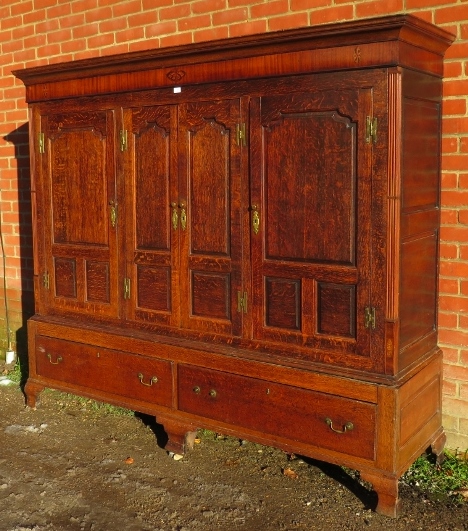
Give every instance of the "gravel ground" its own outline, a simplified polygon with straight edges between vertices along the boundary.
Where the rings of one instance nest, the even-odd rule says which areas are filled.
[[[150,418],[128,412],[120,412],[47,389],[42,393],[40,407],[36,410],[25,408],[23,395],[17,384],[0,385],[0,498],[2,506],[0,514],[0,531],[79,531],[112,531],[119,529],[130,531],[262,531],[383,529],[388,530],[468,530],[468,503],[458,506],[446,502],[430,500],[423,494],[401,482],[402,511],[399,519],[391,520],[372,511],[375,495],[340,468],[297,456],[290,456],[278,450],[210,432],[201,431],[193,450],[181,460],[172,459],[156,442],[161,439],[160,427]]]

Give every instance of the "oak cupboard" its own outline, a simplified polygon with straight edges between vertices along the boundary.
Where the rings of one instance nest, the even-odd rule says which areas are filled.
[[[167,450],[182,454],[191,446],[197,428],[203,427],[359,470],[378,493],[377,512],[398,515],[398,478],[428,446],[440,456],[445,439],[441,423],[441,353],[437,345],[437,289],[439,221],[441,100],[443,55],[453,36],[411,15],[391,16],[36,67],[14,72],[24,82],[29,105],[34,233],[36,315],[29,321],[29,378],[26,385],[27,404],[34,406],[43,387],[52,387],[152,414],[168,433]]]

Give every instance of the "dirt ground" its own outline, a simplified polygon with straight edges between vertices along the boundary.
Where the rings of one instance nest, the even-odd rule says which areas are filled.
[[[430,500],[401,481],[402,513],[399,519],[391,520],[372,511],[376,496],[340,468],[296,456],[289,456],[278,450],[208,432],[201,432],[193,450],[181,460],[172,459],[156,442],[164,437],[151,418],[132,413],[118,414],[93,402],[81,400],[48,389],[42,393],[40,407],[36,410],[25,408],[23,396],[18,384],[0,385],[0,531],[112,531],[116,530],[135,531],[228,531],[359,530],[363,529],[468,531],[468,502],[458,507],[446,502]]]

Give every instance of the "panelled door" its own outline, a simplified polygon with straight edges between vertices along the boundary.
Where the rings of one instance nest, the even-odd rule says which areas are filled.
[[[128,185],[126,197],[131,198],[126,226],[131,228],[126,237],[128,278],[132,287],[130,318],[137,321],[182,328],[203,332],[237,335],[241,333],[242,314],[238,310],[238,293],[242,292],[240,219],[241,149],[236,134],[240,118],[240,101],[227,99],[124,109],[124,125],[130,133],[125,165]]]
[[[252,235],[254,338],[291,345],[289,350],[293,356],[294,346],[310,348],[309,352],[302,350],[300,356],[319,361],[333,362],[362,368],[371,366],[370,336],[373,323],[365,318],[370,312],[370,259],[372,152],[373,140],[367,133],[366,125],[372,117],[372,89],[362,87],[348,76],[318,76],[302,81],[301,91],[296,85],[289,93],[254,98],[251,103],[251,231]]]
[[[46,306],[51,309],[91,314],[95,316],[115,317],[119,315],[117,230],[115,219],[116,191],[114,154],[115,118],[113,110],[90,110],[71,112],[44,112],[35,116],[36,131],[38,131],[37,186],[42,187],[45,209],[43,206],[45,232],[42,268],[39,272]]]

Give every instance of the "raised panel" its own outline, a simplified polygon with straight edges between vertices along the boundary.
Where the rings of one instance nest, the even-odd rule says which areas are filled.
[[[170,155],[171,143],[170,128],[171,108],[166,106],[132,109],[132,130],[134,146],[135,168],[134,184],[135,188],[135,216],[136,248],[140,250],[144,249],[153,250],[170,250],[170,226],[168,212],[170,201]]]
[[[318,283],[317,327],[319,333],[345,337],[355,337],[356,331],[355,327],[356,321],[356,307],[355,286],[323,283]]]
[[[76,299],[77,295],[77,283],[76,260],[63,258],[55,258],[54,262],[55,268],[55,292],[56,296],[61,297]]]
[[[87,300],[106,303],[110,303],[110,271],[109,264],[105,262],[91,261],[86,261],[86,292]]]
[[[277,278],[270,278],[266,277],[265,282],[266,311],[265,320],[266,326],[295,330],[300,330],[301,326],[301,285],[300,281],[296,280]]]
[[[216,319],[222,319],[226,320],[230,319],[230,278],[228,274],[205,273],[194,271],[192,273],[192,316],[209,317]]]
[[[153,310],[167,312],[171,310],[171,272],[169,267],[159,267],[137,266],[137,306],[141,309]]]
[[[322,261],[354,264],[354,204],[356,173],[356,124],[336,111],[289,109],[287,102],[280,107],[283,111],[276,121],[263,123],[264,173],[266,208],[265,237],[267,258],[300,261]]]

